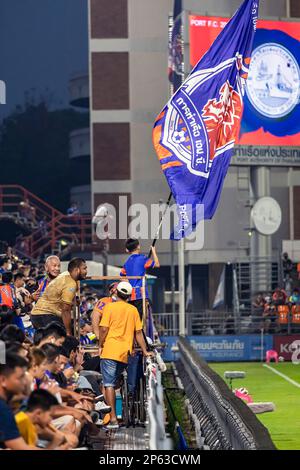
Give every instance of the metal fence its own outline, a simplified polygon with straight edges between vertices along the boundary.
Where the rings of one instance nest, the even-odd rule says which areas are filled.
[[[170,438],[166,436],[165,423],[164,398],[161,377],[161,372],[157,363],[151,359],[147,359],[146,380],[147,408],[147,420],[146,424],[149,438],[149,446],[150,450],[168,450],[172,448],[172,443]]]
[[[191,407],[195,425],[196,434],[198,434],[197,442],[201,441],[208,449],[215,450],[270,450],[275,448],[268,431],[244,402],[236,397],[222,380],[194,350],[186,339],[180,338],[178,343],[180,352],[180,359],[177,363],[178,371]]]
[[[273,334],[276,333],[288,334],[295,333],[300,333],[300,322],[295,324],[291,310],[286,317],[282,318],[276,310],[273,314],[266,317],[248,314],[249,315],[241,315],[237,317],[234,312],[226,311],[217,311],[206,310],[201,312],[186,313],[186,335],[204,335],[208,336],[212,335],[241,334],[255,334],[260,333],[262,329],[267,333]],[[179,312],[176,313],[154,313],[153,318],[157,331],[160,337],[167,336],[179,336]]]

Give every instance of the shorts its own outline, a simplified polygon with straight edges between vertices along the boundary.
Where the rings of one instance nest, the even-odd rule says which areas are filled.
[[[31,315],[31,322],[34,328],[37,329],[47,327],[49,324],[53,322],[58,323],[64,326],[64,324],[62,318],[56,315],[52,314],[38,314],[34,315]]]
[[[123,372],[127,366],[127,365],[128,364],[117,361],[109,359],[101,359],[100,364],[101,371],[103,384],[104,387],[111,387],[116,388]]]

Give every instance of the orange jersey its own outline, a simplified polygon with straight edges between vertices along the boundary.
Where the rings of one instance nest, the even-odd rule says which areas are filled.
[[[5,285],[1,286],[0,287],[0,305],[2,306],[6,306],[10,308],[13,308],[14,304],[14,292],[12,286],[8,284]]]
[[[112,297],[105,297],[100,299],[99,299],[96,304],[93,310],[95,312],[96,312],[102,316],[103,310],[106,304],[110,303],[113,301]]]

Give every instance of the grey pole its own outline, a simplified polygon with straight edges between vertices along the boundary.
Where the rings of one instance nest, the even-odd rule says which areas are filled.
[[[256,229],[252,234],[250,244],[251,281],[251,292],[252,296],[259,290],[266,291],[271,288],[271,271],[269,268],[269,264],[267,260],[271,261],[272,255],[272,240],[271,236],[261,235]],[[270,168],[262,166],[260,167],[252,167],[250,170],[250,185],[251,183],[250,196],[254,204],[259,198],[266,196],[270,196]],[[264,259],[265,261],[265,265],[261,264]],[[251,220],[249,224],[253,224]]]

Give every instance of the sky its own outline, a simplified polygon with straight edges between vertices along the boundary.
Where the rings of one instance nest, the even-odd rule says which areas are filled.
[[[72,74],[88,70],[88,33],[87,0],[0,0],[0,80],[4,80],[6,84],[6,105],[0,105],[0,121],[17,106],[24,103],[25,93],[34,90],[37,97],[45,93],[47,89],[53,98],[52,105],[53,109],[69,106],[68,83]]]

